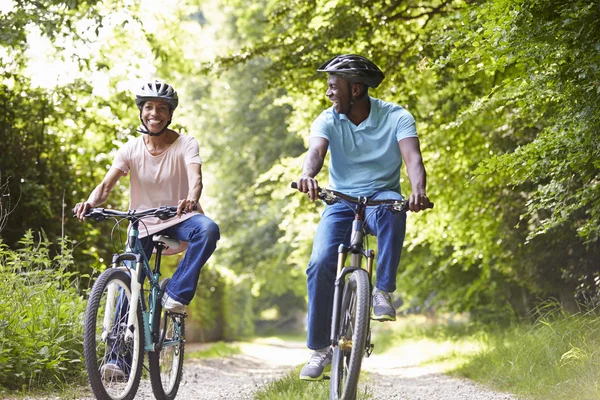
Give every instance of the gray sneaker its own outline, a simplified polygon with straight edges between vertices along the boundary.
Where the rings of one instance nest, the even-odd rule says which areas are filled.
[[[327,349],[314,351],[311,354],[311,356],[308,362],[302,369],[300,373],[300,379],[310,381],[319,381],[324,379],[324,373],[331,371],[332,350],[330,346]]]
[[[396,321],[396,311],[392,305],[390,293],[378,290],[377,288],[374,288],[373,293],[372,300],[373,306],[371,319],[378,321]]]

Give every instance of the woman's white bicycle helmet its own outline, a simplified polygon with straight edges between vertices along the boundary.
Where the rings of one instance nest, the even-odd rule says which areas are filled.
[[[171,85],[161,81],[155,80],[156,81],[145,83],[136,93],[136,104],[140,111],[140,120],[142,125],[138,130],[139,132],[153,136],[159,136],[166,131],[172,120],[169,120],[166,126],[158,133],[151,133],[142,120],[142,107],[146,101],[155,100],[165,101],[169,106],[171,113],[178,107],[178,97],[176,92]]]
[[[136,93],[136,104],[141,111],[144,102],[151,100],[161,100],[167,102],[172,112],[178,105],[178,98],[177,93],[172,86],[167,83],[156,80],[153,82],[145,83]]]

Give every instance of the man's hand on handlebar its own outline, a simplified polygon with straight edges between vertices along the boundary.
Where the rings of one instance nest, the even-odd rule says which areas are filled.
[[[73,211],[73,215],[75,216],[81,221],[85,220],[85,215],[88,210],[95,207],[95,205],[88,201],[78,203],[74,206]]]
[[[307,175],[302,175],[297,182],[297,188],[300,192],[307,193],[311,201],[314,201],[318,199],[318,181],[314,178]]]
[[[413,212],[418,212],[433,207],[433,205],[428,198],[426,194],[422,193],[423,194],[413,193],[409,197],[408,204],[409,210]]]

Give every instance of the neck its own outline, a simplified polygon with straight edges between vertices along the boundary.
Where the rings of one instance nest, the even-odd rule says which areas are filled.
[[[159,136],[143,135],[145,143],[155,148],[160,148],[165,146],[169,146],[171,144],[176,140],[179,135],[175,132],[169,129],[168,129]]]
[[[361,99],[356,101],[353,105],[350,112],[347,116],[355,125],[358,125],[368,118],[370,111],[371,106],[368,94]]]

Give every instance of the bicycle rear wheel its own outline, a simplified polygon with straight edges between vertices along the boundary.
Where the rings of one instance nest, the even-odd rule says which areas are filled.
[[[333,351],[330,386],[330,400],[350,400],[356,398],[357,386],[366,342],[370,303],[369,298],[369,277],[365,270],[360,269],[351,273],[345,285],[342,298],[340,320],[337,336],[338,342]]]
[[[160,297],[155,304],[153,322],[154,331],[153,334],[153,342],[158,343],[163,337],[162,348],[148,353],[149,359],[149,366],[151,382],[155,398],[158,400],[173,400],[177,393],[182,376],[183,371],[185,336],[184,315],[169,313],[163,310]],[[161,288],[163,293],[170,279],[165,279],[161,284]]]
[[[88,300],[84,323],[84,359],[90,385],[96,398],[102,400],[128,400],[133,399],[139,386],[142,371],[143,357],[143,340],[142,317],[140,304],[136,304],[137,312],[134,322],[132,339],[126,339],[127,321],[131,303],[131,292],[130,277],[124,270],[108,269],[100,275],[93,288]]]

